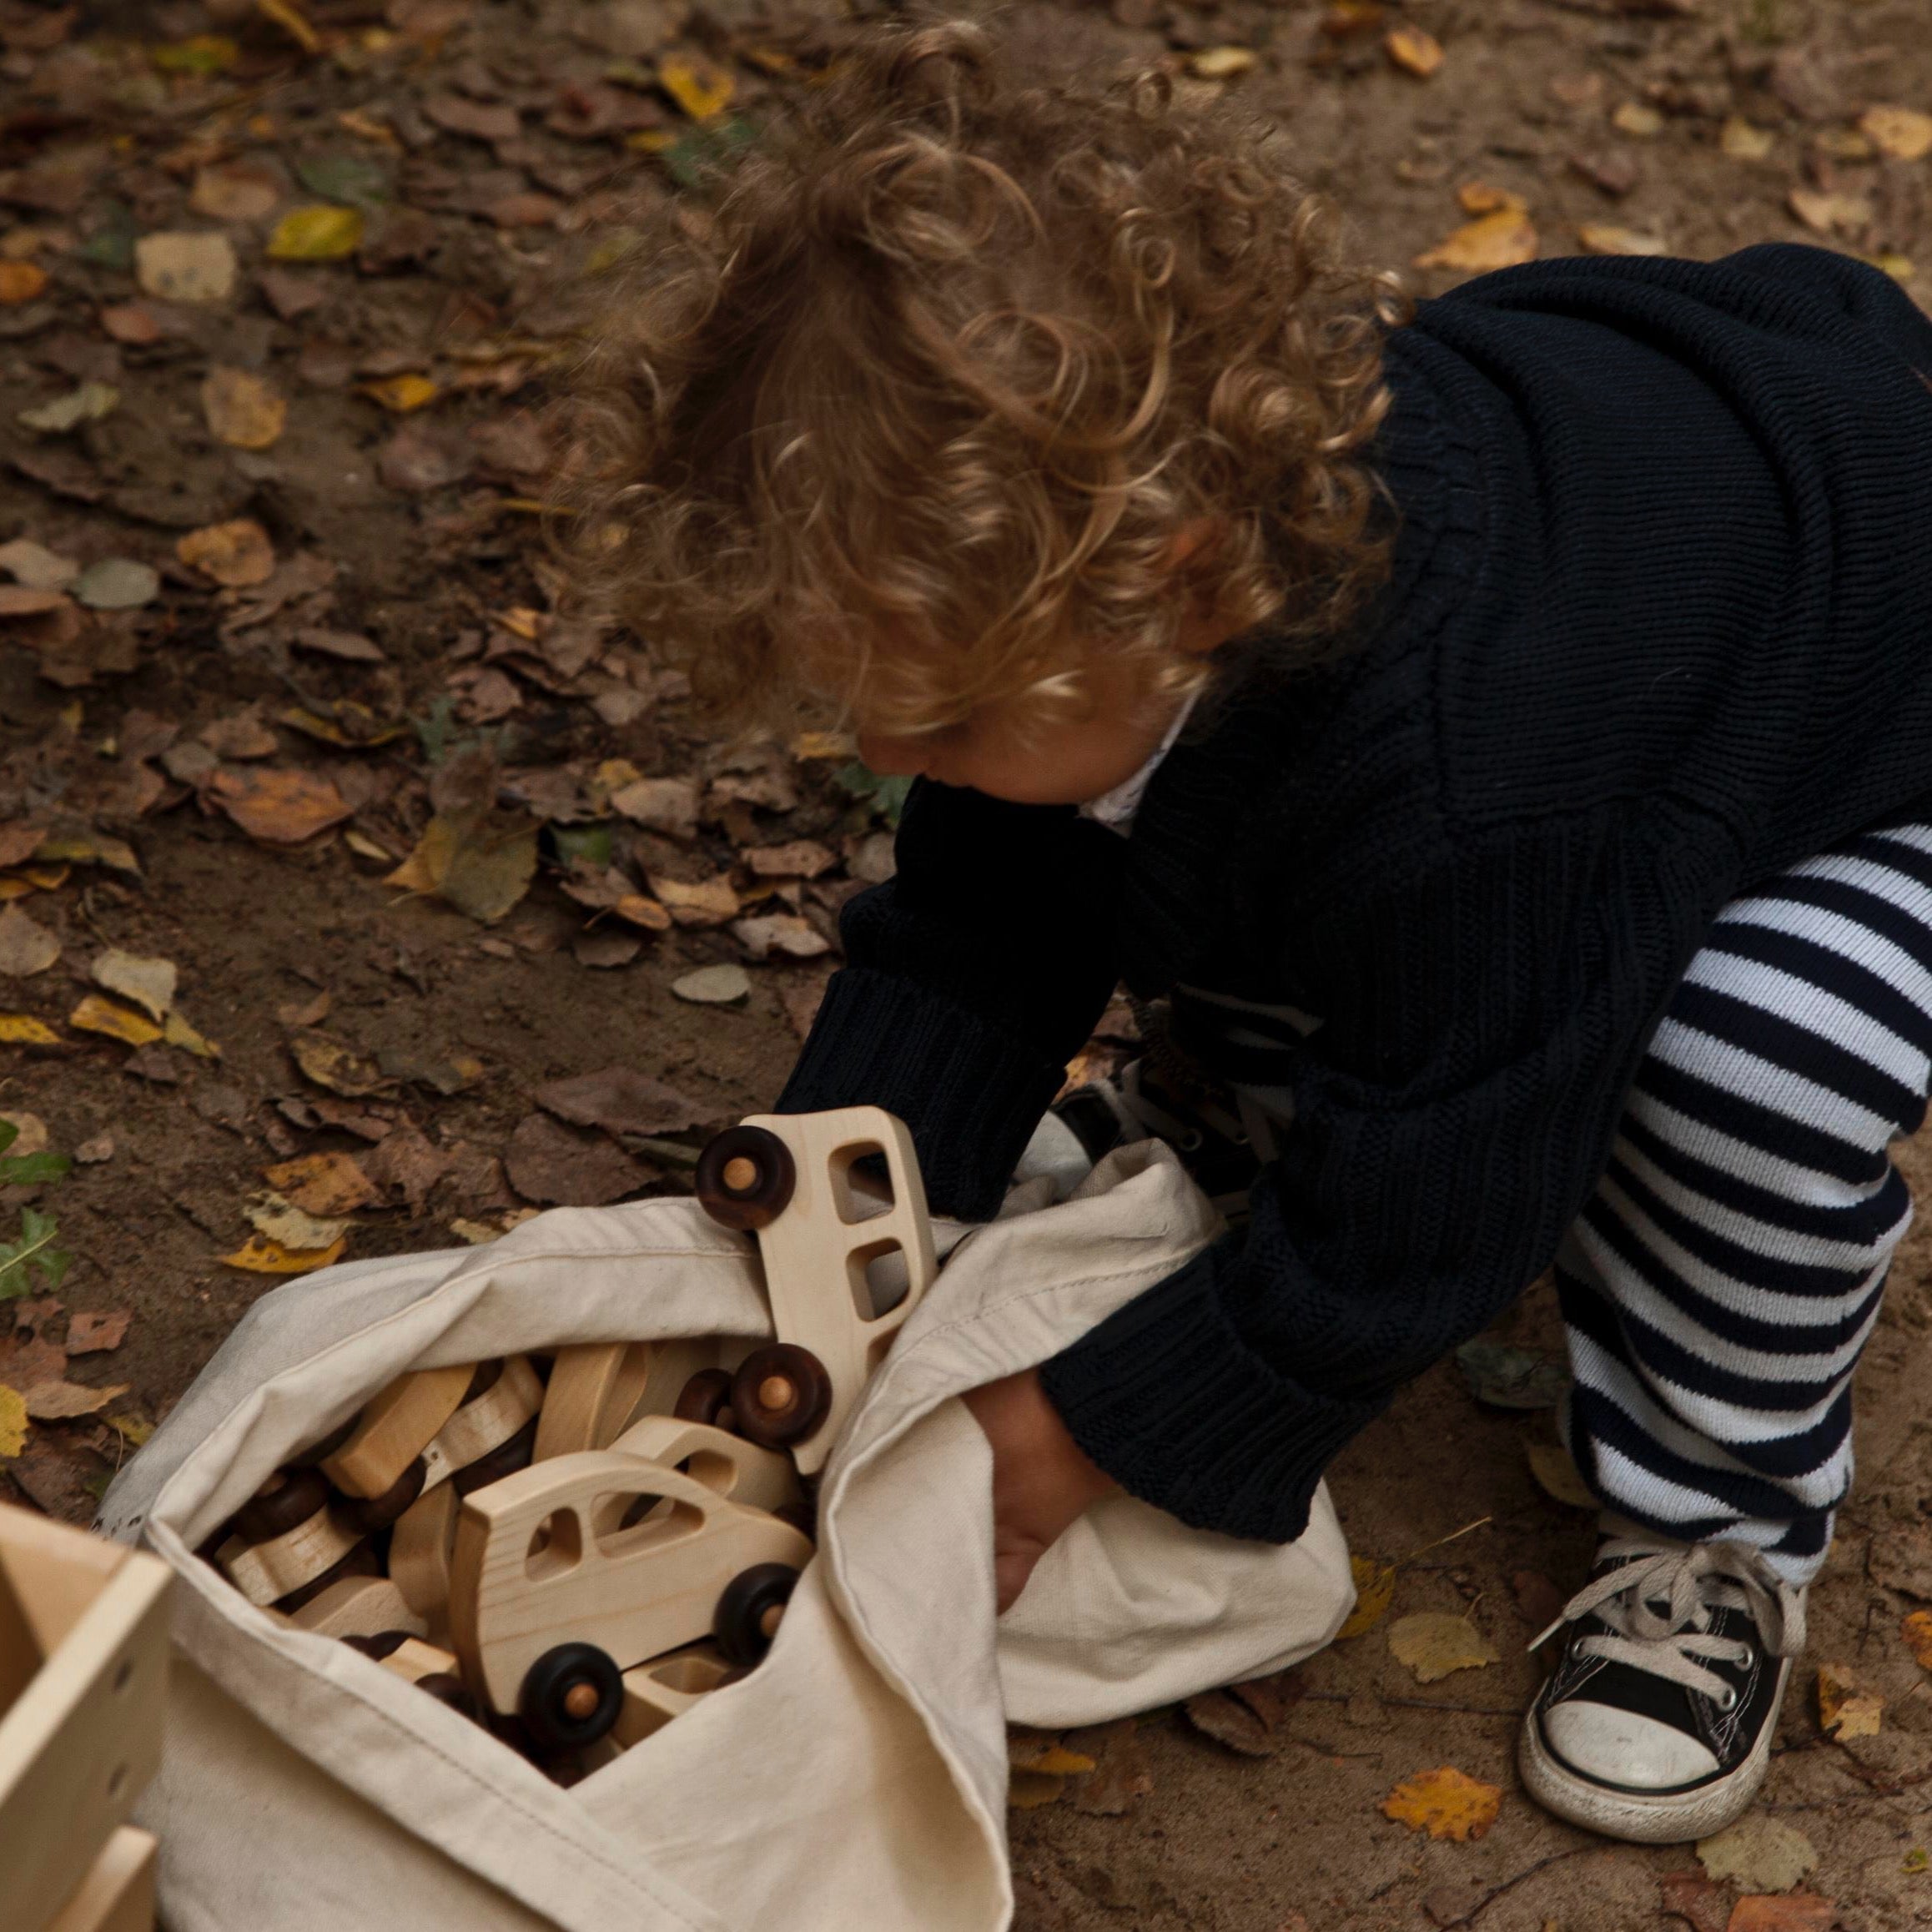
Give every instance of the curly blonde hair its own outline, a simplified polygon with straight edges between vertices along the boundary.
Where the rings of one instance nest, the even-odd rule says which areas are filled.
[[[868,31],[743,159],[714,210],[667,210],[615,289],[578,398],[585,429],[567,506],[616,613],[688,667],[700,696],[737,715],[828,698],[866,729],[918,734],[1009,702],[1021,717],[1074,715],[1084,701],[1081,671],[1099,652],[1140,660],[1150,688],[1180,695],[1211,674],[1176,643],[1190,609],[1233,634],[1266,624],[1270,649],[1316,655],[1385,571],[1387,537],[1366,452],[1389,405],[1381,375],[1381,333],[1402,315],[1392,281],[1341,264],[1331,209],[1296,186],[1270,133],[1223,112],[1185,113],[1159,73],[1105,90],[1023,83],[974,26]],[[1213,533],[1179,566],[1186,531]]]

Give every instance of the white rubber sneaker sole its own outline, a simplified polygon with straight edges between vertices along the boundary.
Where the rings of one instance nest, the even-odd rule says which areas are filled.
[[[1643,1844],[1677,1844],[1706,1838],[1731,1824],[1748,1809],[1766,1779],[1777,1726],[1776,1711],[1763,1727],[1750,1754],[1729,1774],[1691,1790],[1651,1794],[1612,1789],[1583,1777],[1561,1762],[1545,1745],[1533,1712],[1527,1714],[1519,1736],[1518,1765],[1527,1793],[1552,1814],[1577,1826],[1612,1838]],[[1790,1668],[1787,1663],[1778,1696],[1780,1708]]]

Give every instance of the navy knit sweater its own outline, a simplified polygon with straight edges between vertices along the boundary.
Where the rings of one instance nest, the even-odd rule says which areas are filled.
[[[1625,1093],[1663,1007],[1720,907],[1758,879],[1932,795],[1932,325],[1885,277],[1842,256],[1771,246],[1716,262],[1556,260],[1502,272],[1426,304],[1387,345],[1395,402],[1379,460],[1401,521],[1392,577],[1351,649],[1322,669],[1248,679],[1160,767],[1127,841],[1065,808],[1018,807],[921,782],[904,815],[896,878],[848,907],[847,956],[780,1104],[791,1110],[872,1101],[911,1124],[935,1206],[984,1217],[1118,978],[1148,996],[1184,982],[1298,1007],[1322,1018],[1291,1073],[1296,1126],[1255,1195],[1253,1220],[1044,1366],[1044,1385],[1079,1442],[1129,1490],[1197,1526],[1275,1540],[1299,1535],[1322,1469],[1400,1386],[1494,1318],[1545,1266],[1601,1174]]]

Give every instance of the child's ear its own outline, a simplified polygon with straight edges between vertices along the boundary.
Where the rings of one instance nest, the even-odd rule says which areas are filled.
[[[1179,529],[1169,543],[1164,561],[1171,568],[1180,574],[1198,567],[1210,559],[1221,541],[1225,529],[1220,519],[1203,516],[1191,520]]]
[[[1187,655],[1205,656],[1234,635],[1234,629],[1221,618],[1210,598],[1202,596],[1199,574],[1211,560],[1223,541],[1226,527],[1220,519],[1203,516],[1184,525],[1170,541],[1165,557],[1189,602],[1176,644]]]

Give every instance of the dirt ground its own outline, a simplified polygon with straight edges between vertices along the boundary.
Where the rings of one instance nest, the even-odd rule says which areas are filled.
[[[0,1493],[84,1521],[113,1466],[163,1416],[273,1274],[222,1259],[304,1269],[340,1235],[350,1257],[488,1238],[536,1207],[680,1188],[703,1133],[772,1097],[835,956],[837,908],[886,863],[888,812],[836,745],[712,745],[641,643],[586,622],[545,553],[534,501],[551,453],[543,424],[638,202],[682,192],[819,58],[823,23],[724,0],[155,0],[73,7],[0,2],[0,1109],[72,1171],[0,1190],[0,1241],[72,1257],[57,1285],[14,1245],[0,1250],[1,1392],[43,1391]],[[1012,1816],[1024,1932],[1118,1925],[1261,1932],[1481,1924],[1488,1932],[1834,1924],[1855,1932],[1932,1923],[1932,1684],[1899,1636],[1903,1615],[1932,1602],[1928,1250],[1909,1245],[1864,1375],[1862,1478],[1824,1582],[1763,1809],[1816,1848],[1809,1916],[1730,1916],[1736,1886],[1659,1888],[1695,1856],[1597,1842],[1545,1819],[1517,1788],[1511,1747],[1538,1667],[1524,1646],[1586,1563],[1591,1518],[1540,1488],[1527,1460],[1549,1416],[1479,1406],[1453,1364],[1427,1376],[1341,1458],[1332,1486],[1356,1550],[1398,1571],[1386,1618],[1270,1688],[1070,1743],[1099,1765]],[[1290,133],[1306,177],[1344,204],[1361,249],[1434,293],[1462,270],[1409,265],[1474,219],[1447,254],[1467,265],[1590,248],[1713,254],[1766,239],[1818,240],[1878,259],[1920,295],[1932,289],[1932,161],[1887,107],[1932,110],[1932,0],[1344,0],[1336,5],[1113,0],[1112,6],[1022,4],[1002,18],[1043,68],[1170,64],[1185,88],[1229,90]],[[1395,1784],[1441,1764],[1502,1789],[1497,1820],[1479,1841],[1431,1841],[1378,1809]],[[1500,1658],[1425,1687],[1387,1648],[1393,1618],[1464,1610]],[[1842,1664],[1884,1702],[1878,1734],[1841,1743],[1820,1730],[1812,1668]],[[1552,1360],[1562,1348],[1550,1298],[1533,1292],[1494,1338]],[[749,990],[704,1004],[673,989],[700,967],[743,968]],[[548,1084],[615,1068],[662,1084],[575,1099]],[[171,961],[174,989],[117,960]]]

